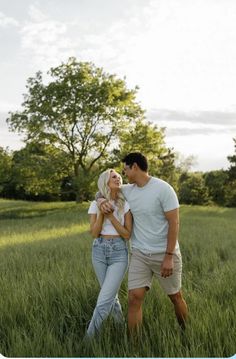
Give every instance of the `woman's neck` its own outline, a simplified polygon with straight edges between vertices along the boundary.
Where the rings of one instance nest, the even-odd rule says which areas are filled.
[[[112,200],[116,200],[118,195],[118,191],[116,190],[111,190],[111,198]]]

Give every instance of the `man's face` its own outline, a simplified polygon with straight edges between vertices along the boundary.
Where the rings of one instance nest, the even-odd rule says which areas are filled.
[[[131,183],[131,184],[135,182],[134,179],[134,172],[133,165],[127,165],[125,162],[124,165],[122,173],[127,177],[129,183]]]

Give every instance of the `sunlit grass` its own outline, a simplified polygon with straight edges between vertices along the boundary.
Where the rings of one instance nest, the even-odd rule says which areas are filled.
[[[236,245],[235,239],[236,227],[236,210],[216,207],[200,207],[182,206],[181,211],[181,227],[180,240],[184,265],[183,282],[183,292],[189,307],[190,319],[185,333],[181,333],[176,322],[172,306],[156,282],[146,297],[144,307],[144,320],[141,338],[132,341],[128,336],[125,328],[116,328],[111,320],[108,320],[100,337],[89,345],[83,342],[86,326],[91,317],[99,289],[91,263],[91,249],[92,239],[88,231],[87,204],[63,203],[43,203],[0,200],[0,353],[9,357],[132,357],[227,357],[235,354],[236,320],[236,265],[235,261]],[[120,298],[124,312],[127,313],[127,276],[120,289]]]

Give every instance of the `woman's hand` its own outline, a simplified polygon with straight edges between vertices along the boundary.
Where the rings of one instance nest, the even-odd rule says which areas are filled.
[[[99,204],[100,211],[105,215],[107,215],[112,214],[114,210],[114,206],[108,201],[107,200],[103,200],[102,203]]]
[[[114,216],[113,212],[108,213],[104,214],[104,218],[107,219],[111,220],[115,217]]]

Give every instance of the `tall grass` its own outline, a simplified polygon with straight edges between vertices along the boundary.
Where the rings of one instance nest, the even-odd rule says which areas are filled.
[[[184,265],[183,280],[183,292],[189,308],[190,316],[186,331],[182,333],[177,324],[171,303],[155,281],[146,297],[144,305],[144,321],[140,337],[132,339],[127,336],[126,328],[117,328],[111,320],[107,321],[100,336],[89,344],[82,340],[95,305],[99,289],[91,263],[91,237],[88,231],[87,204],[61,203],[38,203],[0,200],[0,353],[9,357],[166,357],[227,357],[235,354],[236,339],[236,244],[235,240],[236,226],[236,210],[213,207],[198,207],[182,206],[181,211],[181,225],[180,240]],[[125,313],[127,313],[127,278],[123,281],[120,293],[120,299]]]

